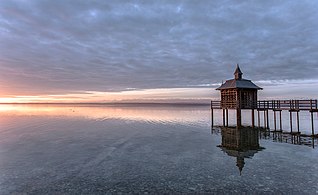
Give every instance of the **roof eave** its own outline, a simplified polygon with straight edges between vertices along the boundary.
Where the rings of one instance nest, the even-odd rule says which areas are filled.
[[[250,89],[263,90],[263,88],[257,87],[258,88],[253,88],[239,87],[229,87],[223,88],[219,87],[214,90],[230,89]]]

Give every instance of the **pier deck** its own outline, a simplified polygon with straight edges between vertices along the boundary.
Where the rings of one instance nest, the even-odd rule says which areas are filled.
[[[255,109],[260,110],[270,110],[277,111],[282,110],[299,111],[303,111],[318,112],[318,101],[316,100],[259,100],[261,101],[257,101],[257,105]],[[222,109],[222,105],[221,101],[211,101],[211,109]]]
[[[278,118],[279,116],[279,131],[282,131],[282,118],[281,111],[288,111],[290,116],[290,135],[295,133],[300,134],[299,123],[299,111],[309,111],[311,116],[311,122],[312,132],[311,136],[317,136],[314,132],[314,118],[313,113],[318,112],[318,100],[309,100],[263,100],[257,101],[257,103],[252,107],[247,108],[246,110],[252,110],[252,127],[255,126],[254,110],[258,111],[257,112],[258,120],[258,126],[260,129],[260,112],[264,112],[264,128],[269,130],[269,119],[268,112],[269,110],[273,111],[274,119],[274,130],[277,131],[277,125],[278,121],[276,121],[277,116],[276,113],[277,111],[279,113]],[[241,101],[234,101],[236,100],[228,102],[227,101],[221,102],[223,101],[211,101],[211,113],[212,127],[213,125],[213,109],[223,109],[223,126],[228,126],[228,109],[246,109],[241,105]],[[296,113],[297,132],[293,132],[293,113]],[[236,117],[241,117],[240,114]],[[232,105],[227,105],[230,103]]]

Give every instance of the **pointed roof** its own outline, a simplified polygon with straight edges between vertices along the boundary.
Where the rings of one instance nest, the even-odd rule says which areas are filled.
[[[240,69],[239,64],[236,65],[236,71],[235,69],[234,75],[238,73],[241,74],[243,74]]]
[[[234,73],[236,81],[237,80],[243,79],[242,78],[242,74],[243,74],[240,69],[238,64],[237,63],[236,69]]]
[[[234,79],[228,80],[215,90],[228,89],[234,89],[232,88],[241,89],[251,89],[262,90],[262,88],[254,84],[251,80],[243,79],[242,76],[243,73],[242,72],[240,69],[239,65],[237,63],[236,69],[234,73],[235,77]]]

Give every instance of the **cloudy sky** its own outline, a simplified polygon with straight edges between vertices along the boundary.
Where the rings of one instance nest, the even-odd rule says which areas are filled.
[[[172,99],[206,99],[218,97],[218,92],[214,90],[221,82],[232,78],[236,63],[239,63],[245,78],[251,79],[265,89],[259,94],[264,98],[318,98],[318,1],[309,0],[295,1],[270,0],[266,1],[238,1],[182,0],[166,1],[160,0],[128,1],[112,0],[107,1],[53,0],[1,0],[0,5],[0,93],[4,102],[19,99],[45,100],[56,99],[60,101],[94,101]]]

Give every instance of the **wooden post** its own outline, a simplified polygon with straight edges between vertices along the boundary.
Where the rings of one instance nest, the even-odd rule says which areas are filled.
[[[313,115],[313,111],[311,111],[311,120],[312,132],[312,136],[314,136],[314,124]]]
[[[241,90],[237,90],[236,95],[236,101],[237,99],[236,106],[236,113],[237,117],[236,115],[237,121],[237,128],[240,128],[241,126],[241,100],[242,102],[241,97]]]
[[[266,129],[266,113],[265,112],[266,112],[264,108],[264,128]]]
[[[292,133],[292,112],[293,111],[289,110],[290,114],[290,133]]]
[[[267,128],[270,129],[269,126],[269,122],[268,109],[266,109],[266,117],[267,121],[266,119],[267,124]]]
[[[211,107],[211,127],[213,128],[214,125],[214,113],[213,113],[213,108]],[[211,105],[212,106],[212,105]]]
[[[236,111],[237,117],[237,126],[238,128],[241,127],[241,109],[239,108],[238,107]]]
[[[225,109],[222,109],[223,115],[223,127],[225,127]]]
[[[258,114],[258,128],[260,128],[260,114],[259,110],[257,110]]]
[[[297,127],[298,133],[300,133],[299,124],[299,111],[297,111]]]
[[[282,131],[282,111],[280,109],[280,131]]]
[[[254,109],[252,109],[251,113],[252,111],[252,128],[256,127],[255,126],[255,122]]]
[[[228,128],[228,109],[226,109],[226,125]]]
[[[277,130],[276,127],[276,111],[274,109],[273,113],[274,111],[274,126],[275,132]]]

